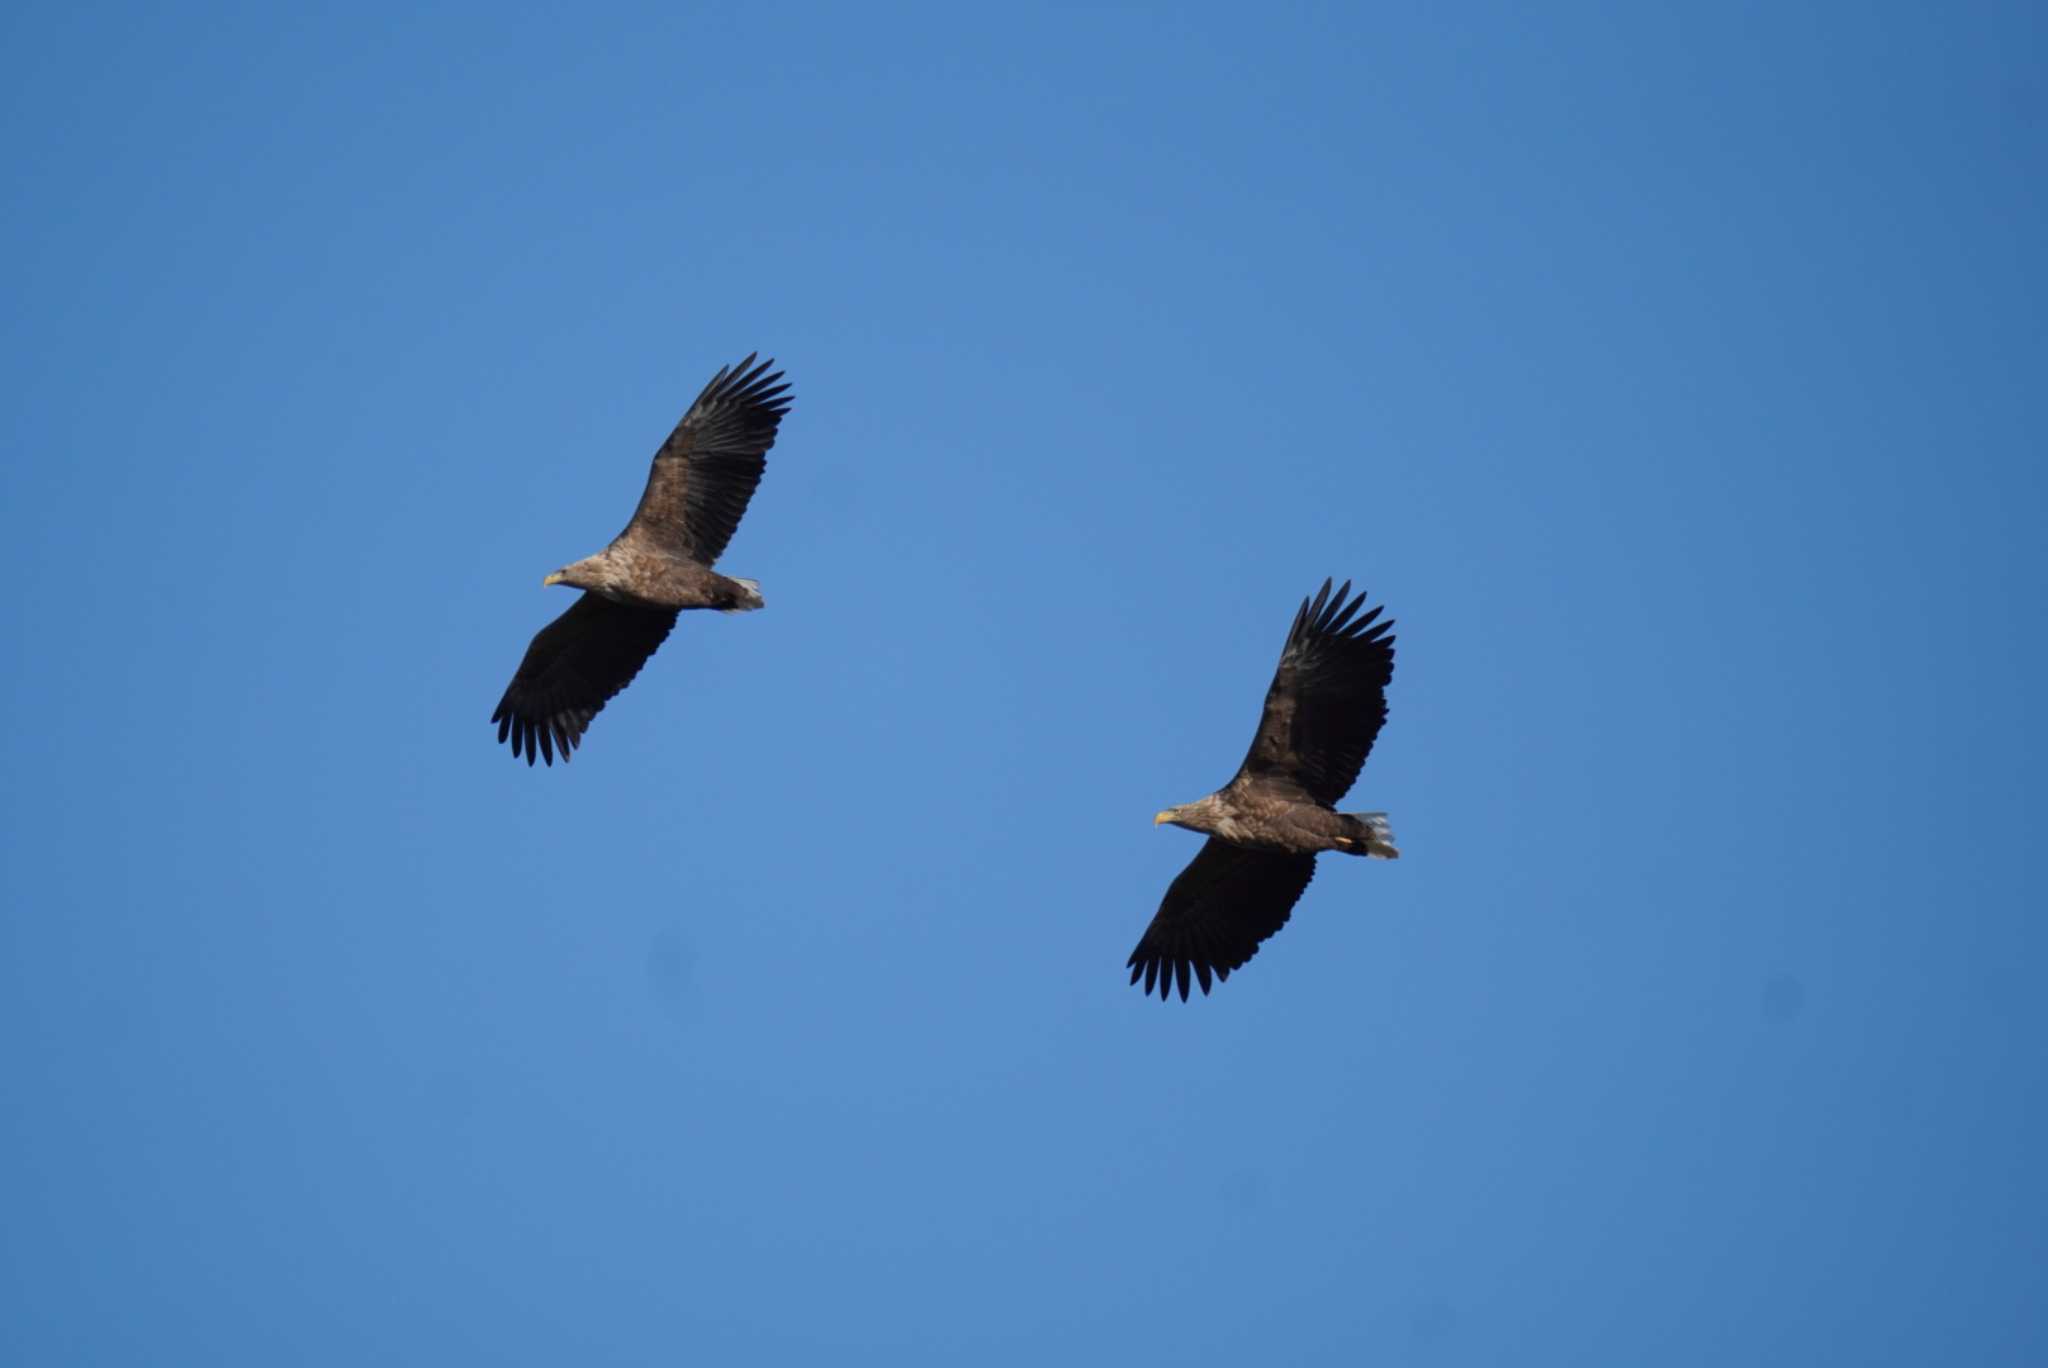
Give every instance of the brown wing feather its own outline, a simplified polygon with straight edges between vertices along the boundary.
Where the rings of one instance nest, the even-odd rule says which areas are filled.
[[[1212,836],[1170,886],[1158,911],[1127,962],[1133,985],[1142,979],[1145,994],[1157,990],[1164,1001],[1176,982],[1182,1001],[1188,999],[1191,972],[1205,995],[1210,991],[1212,974],[1220,981],[1253,957],[1260,943],[1281,929],[1314,874],[1315,856],[1286,854],[1243,848]]]
[[[537,755],[551,766],[557,749],[566,764],[594,717],[608,701],[628,685],[670,632],[678,616],[674,610],[651,610],[619,604],[596,594],[587,593],[536,635],[492,717],[501,743],[510,740],[515,758],[523,753],[530,767]]]
[[[1387,717],[1386,692],[1394,666],[1393,621],[1378,621],[1382,607],[1353,618],[1367,598],[1363,592],[1347,604],[1348,581],[1332,595],[1328,579],[1312,600],[1305,599],[1294,621],[1266,698],[1261,723],[1237,778],[1292,782],[1325,806],[1337,804],[1355,781]]]
[[[643,496],[621,538],[644,538],[668,551],[682,553],[708,567],[720,556],[734,533],[764,472],[766,457],[792,399],[780,372],[770,372],[773,360],[757,363],[751,354],[736,366],[723,367],[702,391],[655,456]]]

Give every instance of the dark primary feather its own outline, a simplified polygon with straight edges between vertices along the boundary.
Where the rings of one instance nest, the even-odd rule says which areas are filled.
[[[1366,600],[1363,592],[1347,603],[1349,580],[1332,595],[1328,579],[1312,600],[1305,599],[1294,621],[1266,698],[1260,724],[1238,779],[1291,781],[1324,806],[1336,804],[1354,783],[1387,717],[1386,692],[1394,664],[1393,622],[1379,620],[1381,607],[1354,618]]]
[[[551,766],[557,750],[566,764],[595,714],[633,679],[673,628],[677,612],[628,606],[586,591],[574,604],[536,635],[491,719],[498,724],[500,743],[510,739],[515,757],[523,753],[531,766],[537,754]]]
[[[1211,975],[1221,981],[1254,956],[1260,943],[1281,929],[1314,874],[1314,854],[1287,854],[1244,848],[1212,836],[1170,886],[1159,909],[1128,961],[1133,985],[1142,980],[1145,994],[1157,990],[1164,1001],[1176,983],[1182,1000],[1188,999],[1191,973],[1205,994],[1211,989]]]
[[[621,538],[642,538],[710,567],[732,537],[761,478],[767,453],[791,401],[781,372],[770,372],[773,360],[756,363],[752,354],[736,366],[721,368],[696,399],[655,456],[643,496]]]

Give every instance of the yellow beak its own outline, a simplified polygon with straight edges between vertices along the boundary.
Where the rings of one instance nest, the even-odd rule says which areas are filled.
[[[546,576],[542,582],[544,587],[555,585],[563,581],[563,575],[559,572],[554,572]]]
[[[1168,811],[1162,811],[1155,815],[1154,822],[1155,826],[1170,822],[1172,818],[1172,813],[1169,809]]]

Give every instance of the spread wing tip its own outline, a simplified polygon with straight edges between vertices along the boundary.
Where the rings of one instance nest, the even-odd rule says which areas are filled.
[[[1142,941],[1127,961],[1131,986],[1139,985],[1142,977],[1142,995],[1150,997],[1156,991],[1162,1001],[1168,1001],[1176,988],[1182,1001],[1189,1001],[1191,985],[1198,986],[1203,996],[1210,994],[1213,984],[1227,980],[1230,970],[1202,956],[1182,956],[1149,950]]]
[[[530,768],[538,761],[551,767],[558,756],[566,766],[580,745],[593,714],[573,709],[536,717],[520,712],[508,700],[501,703],[490,720],[497,724],[499,744],[509,744],[515,759],[523,758]]]
[[[1358,616],[1369,597],[1369,591],[1362,589],[1354,596],[1350,595],[1351,581],[1347,580],[1331,594],[1333,580],[1328,578],[1313,597],[1304,599],[1289,633],[1289,644],[1317,637],[1365,640],[1391,647],[1395,638],[1389,633],[1395,624],[1392,618],[1381,620],[1386,606],[1378,605]]]
[[[773,357],[757,361],[758,352],[750,352],[746,358],[733,365],[722,366],[691,405],[692,413],[710,404],[732,403],[754,408],[779,418],[787,412],[794,398],[781,370],[772,370],[776,363]]]

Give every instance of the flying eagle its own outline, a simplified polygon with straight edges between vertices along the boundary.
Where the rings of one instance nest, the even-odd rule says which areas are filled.
[[[1392,620],[1377,623],[1382,607],[1355,617],[1366,600],[1363,593],[1348,603],[1349,581],[1334,594],[1327,579],[1313,600],[1304,599],[1287,637],[1250,751],[1230,784],[1203,799],[1158,813],[1154,821],[1210,834],[1208,841],[1170,886],[1157,914],[1128,960],[1132,982],[1166,1000],[1174,984],[1185,1002],[1192,974],[1204,993],[1254,956],[1260,943],[1280,930],[1313,876],[1318,851],[1397,859],[1385,813],[1338,813],[1334,806],[1354,783],[1388,714],[1384,695],[1394,667]]]
[[[779,373],[751,355],[737,365],[720,368],[654,456],[645,490],[630,522],[605,550],[547,575],[543,585],[566,584],[586,591],[572,606],[537,634],[492,717],[501,743],[509,740],[515,757],[569,760],[594,716],[633,679],[670,632],[680,610],[710,608],[734,613],[764,606],[757,582],[718,575],[710,568],[729,542],[760,480],[768,451],[792,399]]]

